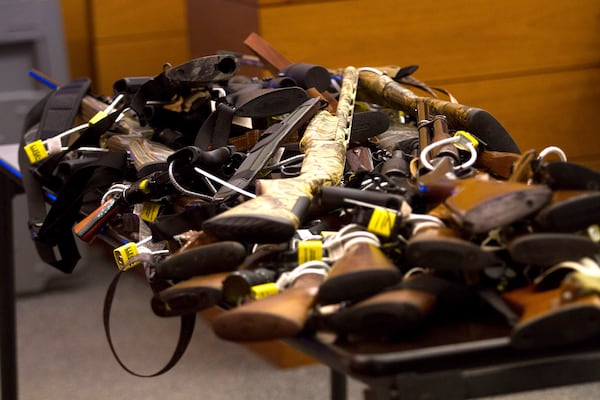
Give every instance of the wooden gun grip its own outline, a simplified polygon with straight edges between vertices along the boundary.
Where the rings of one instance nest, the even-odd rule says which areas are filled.
[[[117,214],[120,208],[120,199],[113,197],[110,198],[99,207],[76,224],[73,226],[73,233],[82,240],[89,243],[105,225],[105,224]]]
[[[519,320],[513,329],[511,336],[511,343],[514,347],[527,349],[566,345],[585,340],[600,334],[600,298],[596,293],[567,302],[562,301],[563,288],[559,288],[542,291],[536,291],[532,285],[505,293],[503,297],[508,304],[521,312]]]
[[[155,294],[151,301],[151,305],[155,314],[161,316],[177,316],[197,312],[216,305],[222,300],[222,283],[229,273],[227,272],[221,272],[207,275],[198,276],[182,281]]]
[[[333,304],[345,301],[354,301],[361,300],[380,291],[384,288],[395,284],[402,278],[399,268],[376,246],[368,243],[357,243],[348,250],[346,254],[332,265],[327,277],[321,286],[317,298],[317,304]]]
[[[256,300],[250,301],[227,311],[215,318],[212,322],[212,327],[215,333],[222,339],[241,342],[270,340],[286,338],[294,336],[301,332],[305,325],[316,294],[319,286],[323,279],[322,275],[308,273],[301,276],[294,282],[293,286],[276,294]]]

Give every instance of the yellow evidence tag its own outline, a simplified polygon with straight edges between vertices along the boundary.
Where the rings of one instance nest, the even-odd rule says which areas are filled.
[[[259,299],[279,293],[279,290],[277,284],[273,282],[270,282],[262,284],[251,286],[251,297],[254,299]]]
[[[396,221],[396,212],[391,210],[379,207],[375,207],[373,211],[367,227],[367,230],[377,235],[384,237],[388,237],[390,236]]]
[[[309,261],[317,260],[321,260],[323,253],[322,242],[319,240],[303,240],[298,243],[298,263],[302,264]]]
[[[37,163],[45,159],[49,156],[43,141],[40,139],[29,144],[24,146],[24,149],[28,157],[31,164]]]
[[[161,205],[157,203],[153,202],[144,202],[140,216],[144,221],[149,222],[154,222],[158,216],[160,209]]]
[[[134,262],[129,264],[129,260],[133,257],[139,253],[136,243],[130,242],[113,250],[114,257],[118,268],[123,271],[130,269],[140,264],[139,262]]]
[[[100,111],[96,113],[89,121],[90,124],[94,124],[101,120],[107,116],[106,112],[102,111]]]

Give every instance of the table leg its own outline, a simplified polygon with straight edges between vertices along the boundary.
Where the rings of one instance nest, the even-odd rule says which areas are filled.
[[[331,400],[347,400],[347,378],[345,374],[338,371],[330,367],[331,392]]]
[[[15,282],[13,242],[12,200],[15,193],[14,183],[4,176],[0,176],[0,246],[0,252],[2,260],[0,264],[0,351],[1,361],[0,365],[2,390],[2,400],[17,400],[17,384],[18,380],[17,371],[15,296]]]

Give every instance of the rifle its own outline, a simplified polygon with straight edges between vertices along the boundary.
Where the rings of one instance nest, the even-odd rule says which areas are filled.
[[[330,253],[335,261],[330,268],[324,261],[310,261],[300,265],[290,272],[281,274],[288,284],[279,284],[282,288],[279,293],[256,300],[251,300],[227,311],[213,321],[213,329],[218,336],[227,340],[238,341],[253,341],[279,339],[294,336],[302,331],[311,315],[313,306],[362,299],[398,282],[400,278],[400,271],[384,254],[375,243],[379,243],[376,238],[359,227],[349,228],[325,239],[323,247],[330,241]],[[344,249],[342,255],[334,255],[338,246]],[[278,283],[283,280],[279,278]]]
[[[323,275],[315,272],[309,272],[301,275],[292,283],[290,287],[276,294],[256,300],[250,301],[231,309],[216,317],[212,322],[212,328],[216,335],[225,340],[242,342],[272,340],[293,337],[302,331],[308,318],[310,309],[319,286],[323,279]]]
[[[545,290],[538,290],[534,284],[507,292],[502,295],[507,304],[520,313],[520,317],[511,334],[511,345],[520,349],[534,349],[567,345],[595,337],[600,334],[600,293],[598,289],[598,276],[585,276],[588,274],[577,272],[570,272],[561,282],[559,287]]]
[[[263,132],[258,142],[248,154],[233,176],[229,179],[228,183],[241,189],[245,189],[251,184],[280,146],[290,135],[298,130],[310,120],[318,111],[320,107],[320,98],[312,98],[307,100],[288,115],[281,121],[272,125]],[[225,201],[238,193],[229,187],[223,186],[215,193],[214,199]]]
[[[564,232],[573,232],[585,229],[590,225],[600,223],[600,191],[596,190],[569,190],[555,189],[550,203],[537,212],[534,219],[537,228],[545,231]]]
[[[223,147],[207,151],[191,146],[175,151],[143,137],[135,135],[114,135],[108,140],[108,144],[112,149],[129,150],[132,155],[137,172],[142,178],[131,184],[123,184],[120,191],[116,191],[73,227],[73,232],[84,241],[91,241],[103,226],[120,212],[136,204],[152,199],[156,199],[167,195],[180,193],[173,185],[168,167],[177,161],[182,161],[188,166],[198,165],[207,166],[214,166],[221,165],[231,157],[232,149],[228,147]]]
[[[447,119],[450,126],[457,130],[460,129],[465,130],[475,135],[486,143],[491,150],[519,153],[519,148],[510,135],[497,119],[485,110],[435,98],[418,96],[411,91],[403,87],[390,77],[364,68],[360,73],[359,97],[364,96],[368,98],[374,98],[376,103],[383,105],[387,104],[415,117],[419,101],[423,102],[429,106],[431,114],[444,115]]]
[[[476,243],[463,237],[460,231],[448,226],[444,221],[448,219],[450,213],[445,206],[441,204],[424,216],[414,215],[409,221],[413,227],[404,251],[404,256],[408,266],[432,268],[442,270],[467,271],[480,270],[491,267],[500,267],[504,265],[503,260],[494,253],[486,250]]]
[[[348,339],[364,337],[386,339],[409,334],[423,327],[426,322],[437,316],[441,319],[457,314],[458,309],[462,313],[473,308],[477,304],[475,294],[469,287],[461,283],[429,273],[419,273],[406,277],[400,282],[387,288],[361,301],[341,307],[332,313],[322,316],[322,325],[339,335]]]
[[[320,305],[334,304],[342,302],[353,302],[361,300],[397,283],[401,278],[400,270],[383,252],[376,244],[367,242],[360,242],[353,245],[348,244],[344,246],[346,250],[345,254],[332,265],[327,276],[319,289],[315,302]]]
[[[552,190],[544,184],[530,184],[491,179],[485,176],[476,176],[469,178],[454,180],[455,185],[453,194],[445,199],[444,203],[451,212],[452,218],[459,228],[470,234],[478,234],[487,232],[493,229],[509,225],[538,211],[551,201]]]
[[[600,252],[600,246],[586,235],[576,233],[540,232],[529,232],[507,241],[506,248],[512,260],[520,264],[547,267],[566,261],[574,261],[586,257],[593,257]]]
[[[253,31],[245,40],[244,44],[250,48],[257,56],[266,61],[266,65],[274,76],[282,75],[295,80],[299,85],[305,89],[315,88],[318,92],[324,92],[330,86],[330,75],[328,70],[321,66],[307,63],[293,63],[289,60],[262,37]]]
[[[181,281],[173,285],[154,294],[151,300],[151,306],[155,314],[159,316],[166,317],[176,316],[194,313],[219,304],[222,300],[222,283],[229,273],[227,272],[219,272],[212,274],[197,276]]]
[[[220,272],[229,272],[235,270],[243,261],[247,254],[246,248],[238,242],[228,241],[220,241],[211,244],[207,244],[182,251],[167,257],[152,267],[153,269],[152,279],[189,279],[195,276],[203,275],[207,275]]]
[[[292,238],[296,230],[300,225],[300,219],[307,210],[314,195],[322,185],[335,185],[340,182],[344,171],[346,154],[352,121],[359,72],[353,67],[347,67],[344,72],[342,86],[336,116],[325,110],[320,111],[309,123],[300,142],[301,149],[305,156],[299,176],[285,179],[260,179],[256,182],[257,196],[211,218],[203,223],[202,229],[214,236],[224,240],[230,239],[245,242],[277,243],[286,241]]]

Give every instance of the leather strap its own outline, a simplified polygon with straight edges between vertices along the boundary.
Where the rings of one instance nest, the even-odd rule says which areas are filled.
[[[112,353],[121,367],[131,374],[138,377],[154,377],[163,374],[171,369],[181,358],[190,342],[194,329],[196,317],[196,312],[180,316],[180,322],[181,322],[179,335],[176,347],[170,359],[165,366],[156,372],[148,374],[137,373],[125,365],[118,355],[112,341],[110,330],[110,314],[117,285],[124,271],[119,271],[113,279],[107,291],[104,304],[103,315],[103,319],[106,336]]]

